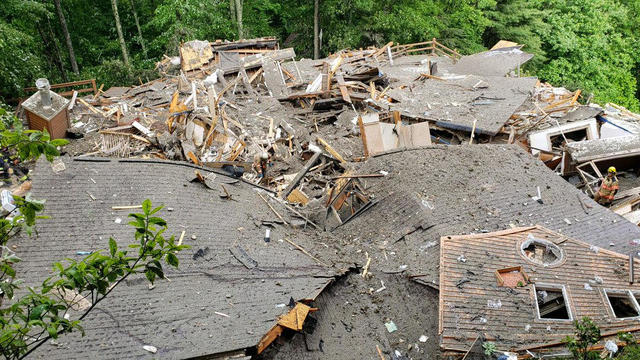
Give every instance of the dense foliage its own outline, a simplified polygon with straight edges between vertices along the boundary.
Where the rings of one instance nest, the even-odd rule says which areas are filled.
[[[321,54],[325,55],[342,48],[356,48],[384,44],[390,41],[405,43],[437,38],[446,45],[466,54],[489,48],[502,38],[526,45],[525,49],[537,55],[525,68],[527,72],[555,85],[583,89],[585,98],[592,94],[595,102],[614,102],[640,111],[637,86],[640,64],[640,2],[635,0],[364,0],[319,0],[319,20],[321,32]],[[80,73],[72,73],[70,54],[59,13],[50,0],[4,0],[0,11],[0,98],[15,98],[23,87],[32,86],[35,79],[44,76],[55,82],[92,77],[108,86],[136,83],[152,78],[154,65],[164,54],[176,55],[180,42],[196,39],[237,39],[239,30],[235,4],[241,4],[243,38],[276,35],[285,46],[293,46],[299,56],[311,57],[313,53],[313,24],[314,0],[115,0],[105,1],[59,0]],[[125,65],[116,29],[112,1],[116,3],[131,64]]]

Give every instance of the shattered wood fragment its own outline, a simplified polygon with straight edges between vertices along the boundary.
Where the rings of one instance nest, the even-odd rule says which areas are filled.
[[[309,199],[303,192],[298,189],[294,189],[287,197],[287,201],[291,203],[298,204],[305,206],[309,203]]]
[[[261,354],[271,343],[281,335],[284,329],[281,325],[277,324],[269,330],[263,337],[260,341],[257,346],[257,354]]]
[[[285,238],[285,242],[286,241],[300,251],[311,258],[315,261],[322,265],[326,266],[330,266],[318,259],[303,248],[289,239]]]
[[[317,141],[322,145],[323,145],[326,150],[337,160],[342,163],[346,163],[346,160],[334,149],[323,139],[319,137],[317,137]]]
[[[306,174],[313,165],[317,162],[321,155],[321,153],[319,152],[313,155],[306,164],[303,169],[300,170],[292,181],[282,193],[281,196],[285,200],[291,192],[295,189],[300,181]]]
[[[190,161],[197,165],[201,165],[200,161],[195,155],[192,151],[188,151],[187,154],[186,154]]]
[[[265,203],[274,214],[283,222],[288,225],[289,223],[275,210],[265,197],[261,196],[263,195],[259,193],[257,193],[258,195]]]
[[[112,210],[124,210],[141,209],[142,207],[142,205],[132,205],[130,206],[112,206]]]
[[[337,80],[341,95],[343,100],[348,103],[352,103],[350,96],[343,77],[340,73],[339,75],[336,75],[336,80]]]
[[[232,255],[243,265],[248,269],[252,269],[256,267],[257,267],[258,263],[257,261],[250,257],[244,249],[237,245],[229,249]]]
[[[311,308],[310,306],[303,304],[297,301],[295,305],[287,314],[280,316],[277,324],[295,331],[301,331],[307,316],[310,312],[312,312],[319,310],[316,308]]]
[[[97,109],[93,106],[86,102],[84,99],[80,98],[79,97],[78,101],[88,108],[88,109],[96,114],[103,115],[101,116],[105,117],[105,115],[103,111]]]

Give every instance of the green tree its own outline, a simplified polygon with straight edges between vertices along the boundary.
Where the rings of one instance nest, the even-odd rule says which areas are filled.
[[[583,317],[580,321],[576,320],[574,323],[576,330],[575,336],[567,336],[564,340],[570,352],[571,352],[575,360],[592,360],[599,359],[599,354],[595,351],[589,350],[591,346],[597,343],[601,337],[600,329],[593,323],[591,319],[587,317]]]

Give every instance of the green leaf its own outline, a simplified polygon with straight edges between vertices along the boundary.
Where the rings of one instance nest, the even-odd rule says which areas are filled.
[[[155,279],[156,275],[153,271],[149,270],[147,270],[146,272],[145,270],[145,275],[148,280],[153,284]]]
[[[116,253],[117,249],[117,245],[116,241],[112,238],[110,238],[109,241],[109,245],[110,253],[111,257],[114,257]]]
[[[170,253],[168,254],[166,259],[169,264],[177,268],[179,264],[179,261],[176,255],[172,253]]]
[[[149,215],[151,210],[151,201],[148,199],[147,199],[143,201],[142,205],[143,213],[147,215]]]
[[[57,328],[53,326],[49,326],[48,328],[47,326],[47,331],[50,336],[55,339],[57,339],[58,335]]]
[[[69,142],[68,140],[64,139],[55,139],[50,141],[50,144],[57,147],[58,146],[63,146],[68,144]]]
[[[166,222],[164,219],[157,217],[150,217],[148,220],[150,224],[155,224],[161,226],[166,226]]]
[[[36,320],[40,318],[42,314],[45,310],[46,309],[46,305],[44,304],[40,304],[32,309],[29,319],[32,320]]]

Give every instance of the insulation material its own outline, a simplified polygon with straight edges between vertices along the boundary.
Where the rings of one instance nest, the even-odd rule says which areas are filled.
[[[180,47],[180,51],[182,70],[189,71],[201,68],[212,60],[214,56],[212,49],[208,41],[193,40],[185,43]]]

